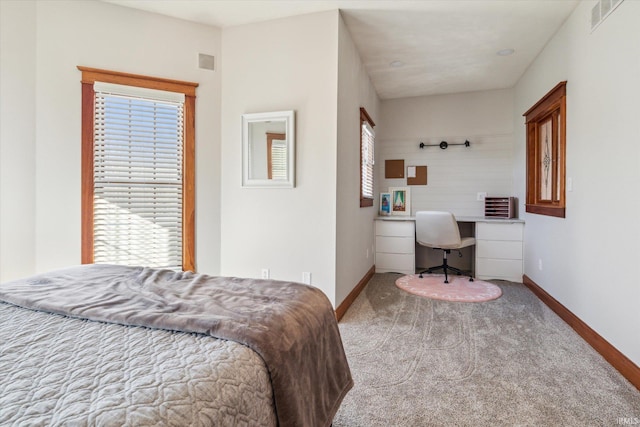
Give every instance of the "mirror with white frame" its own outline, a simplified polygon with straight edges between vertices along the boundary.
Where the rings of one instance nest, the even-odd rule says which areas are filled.
[[[242,187],[293,188],[295,183],[295,148],[294,111],[280,111],[278,112],[243,114],[242,118],[243,138],[243,172]]]

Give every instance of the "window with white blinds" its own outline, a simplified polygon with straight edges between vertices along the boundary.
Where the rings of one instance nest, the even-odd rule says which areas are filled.
[[[374,125],[364,108],[361,108],[361,169],[361,184],[360,207],[372,206],[374,193],[373,185],[374,167],[374,161],[375,133],[373,129]]]
[[[362,125],[362,196],[366,198],[373,198],[373,177],[374,155],[374,132],[370,125],[365,121]]]
[[[286,140],[273,140],[271,148],[271,179],[278,180],[287,180],[287,144]]]
[[[176,269],[182,269],[183,171],[183,152],[184,94],[136,87],[95,82],[93,173],[94,180],[93,247],[94,262]]]

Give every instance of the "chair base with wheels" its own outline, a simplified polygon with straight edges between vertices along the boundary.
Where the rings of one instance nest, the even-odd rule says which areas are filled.
[[[431,274],[435,270],[443,270],[445,277],[444,283],[449,283],[448,278],[448,271],[452,271],[458,275],[462,275],[466,273],[456,267],[448,266],[447,255],[451,253],[451,249],[433,248],[435,249],[439,249],[443,250],[443,264],[438,266],[431,267],[427,269],[420,272],[419,275],[420,278],[423,278],[423,274],[426,273]],[[469,281],[473,282],[474,280],[471,274],[469,276]],[[458,251],[460,257],[463,255]]]

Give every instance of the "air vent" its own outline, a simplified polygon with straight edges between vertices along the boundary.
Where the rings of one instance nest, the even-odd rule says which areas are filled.
[[[199,53],[199,68],[204,69],[210,70],[214,70],[214,64],[215,60],[214,56],[201,53]]]
[[[591,31],[593,32],[604,20],[608,16],[625,0],[599,0],[592,9],[591,18]]]

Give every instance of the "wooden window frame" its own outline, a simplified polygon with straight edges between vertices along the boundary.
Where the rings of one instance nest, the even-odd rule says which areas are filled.
[[[182,267],[184,271],[196,271],[195,258],[195,98],[195,94],[198,83],[180,81],[78,66],[77,68],[82,72],[82,141],[81,156],[82,160],[81,175],[81,210],[81,230],[82,236],[81,261],[84,265],[94,263],[94,160],[94,108],[95,98],[94,85],[95,81],[181,93],[185,94],[184,111],[183,181],[182,242]]]
[[[375,124],[367,112],[365,108],[360,107],[360,125],[359,129],[360,135],[360,172],[359,176],[360,182],[360,207],[369,207],[373,206],[374,202],[373,197],[370,198],[363,195],[363,191],[362,168],[363,160],[362,156],[363,150],[362,129],[363,123],[368,122],[372,129],[375,125]]]
[[[527,150],[526,171],[526,212],[564,218],[566,213],[565,183],[566,177],[566,80],[558,84],[523,115],[526,119]],[[542,194],[542,175],[541,170],[544,159],[541,153],[541,127],[550,122],[551,124],[552,145],[551,168],[552,179],[550,192],[552,197],[546,200]]]

